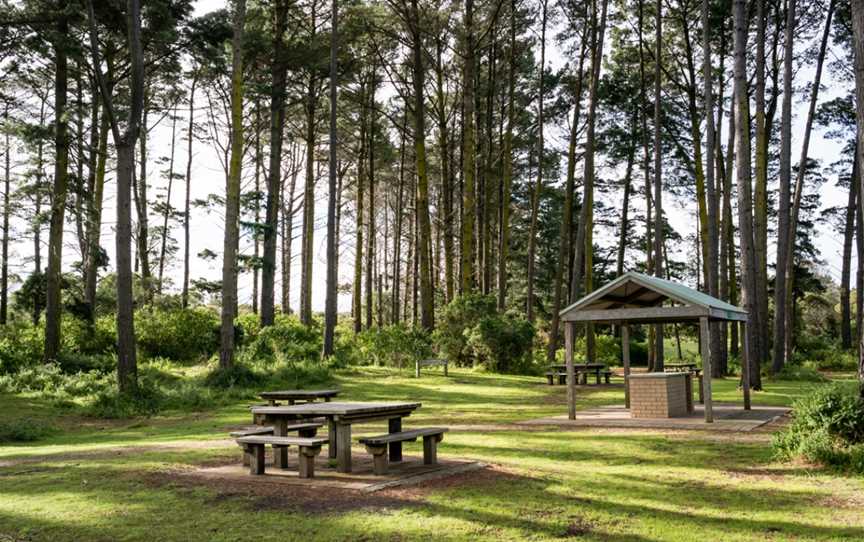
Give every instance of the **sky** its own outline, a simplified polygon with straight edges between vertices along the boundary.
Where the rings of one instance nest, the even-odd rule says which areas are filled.
[[[191,278],[221,279],[221,256],[209,261],[195,256],[206,248],[221,255],[224,229],[223,209],[215,207],[208,212],[194,208],[191,219]],[[314,311],[322,311],[324,307],[326,266],[326,212],[327,186],[326,175],[318,181],[315,196],[316,229],[314,243],[312,305]],[[205,199],[211,193],[224,194],[225,177],[217,150],[199,142],[195,142],[192,169],[192,199]],[[156,158],[168,155],[171,136],[171,122],[164,119],[151,133],[149,148],[150,193],[152,201],[157,193],[164,193],[166,179],[156,176],[166,166],[156,163]],[[824,271],[839,283],[841,270],[842,236],[823,224],[819,230],[817,244],[825,261]],[[113,171],[108,176],[106,185],[101,243],[114,263],[115,185]],[[667,195],[665,209],[672,225],[685,236],[694,233],[695,215],[695,201],[672,204]],[[840,148],[835,142],[825,139],[822,130],[814,129],[809,155],[827,165],[840,158]],[[798,160],[809,94],[799,93],[793,106],[793,164]],[[24,278],[31,270],[32,242],[27,237],[16,243],[12,238],[12,271]],[[847,192],[834,186],[835,179],[831,178],[820,188],[823,208],[846,205]],[[174,257],[166,271],[175,291],[179,291],[182,279],[182,231],[179,224],[175,224],[174,237],[181,241],[180,252]],[[74,226],[67,223],[64,242],[64,268],[80,259]],[[299,303],[299,261],[300,245],[298,237],[293,246],[294,261],[291,282],[291,303],[295,311]],[[353,251],[349,245],[340,257],[339,284],[349,283],[353,274]],[[831,70],[826,70],[820,102],[845,94],[846,90],[833,80]],[[185,173],[186,161],[182,130],[185,123],[181,118],[178,122],[178,147],[174,172]],[[248,273],[241,276],[238,287],[240,304],[251,303],[253,277]],[[550,38],[547,44],[548,65],[555,70],[568,61]],[[196,5],[196,16],[224,6],[225,0],[200,0]],[[548,143],[566,153],[566,141],[555,128],[547,127]],[[172,205],[182,210],[184,183],[175,181]],[[350,293],[342,293],[338,304],[340,312],[350,311]],[[618,204],[619,194],[599,195],[615,208]],[[801,82],[812,80],[812,69],[804,69],[798,76]],[[682,259],[691,246],[669,247]],[[253,248],[248,240],[241,242],[241,253],[250,254]],[[299,236],[302,219],[299,212],[295,219],[295,236]],[[769,235],[769,261],[773,261],[776,249]],[[19,219],[12,224],[15,231],[24,232],[23,222]],[[610,243],[614,241],[599,234],[597,242]],[[251,183],[251,171],[244,172],[245,183]],[[633,208],[644,208],[644,202],[633,201]],[[819,44],[798,43],[799,47],[815,46]],[[203,112],[199,112],[196,120],[204,121]],[[343,235],[346,239],[354,236],[346,230]],[[612,175],[616,172],[600,172],[601,175]],[[281,285],[277,281],[277,301]],[[561,184],[563,179],[548,181]],[[158,222],[151,216],[151,226]],[[43,238],[47,243],[47,226]]]

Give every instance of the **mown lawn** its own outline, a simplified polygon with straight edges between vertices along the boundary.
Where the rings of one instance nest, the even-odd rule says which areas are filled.
[[[713,435],[707,432],[586,429],[565,431],[515,428],[513,422],[565,413],[565,388],[547,386],[538,378],[479,374],[456,370],[446,379],[432,369],[418,381],[406,372],[366,369],[336,375],[346,400],[417,399],[424,405],[405,425],[437,424],[453,427],[441,447],[442,456],[470,458],[492,465],[490,471],[460,478],[455,482],[389,492],[386,499],[347,494],[348,505],[310,510],[291,502],[290,495],[264,506],[256,496],[173,482],[170,473],[208,463],[236,459],[236,446],[214,442],[225,438],[226,428],[249,421],[246,400],[208,413],[173,413],[144,420],[113,422],[69,416],[56,417],[48,404],[30,397],[0,395],[0,421],[25,415],[56,430],[56,435],[25,445],[0,445],[0,540],[550,540],[570,537],[581,540],[864,540],[864,481],[805,465],[774,463],[768,433]],[[755,404],[788,405],[813,383],[766,380],[766,391],[753,394]],[[579,407],[621,402],[621,388],[586,388],[580,390]],[[715,400],[738,400],[735,380],[714,381]],[[407,452],[420,451],[414,443]]]

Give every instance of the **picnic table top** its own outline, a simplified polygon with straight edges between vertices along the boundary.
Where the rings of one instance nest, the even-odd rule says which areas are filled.
[[[601,369],[606,367],[606,365],[602,363],[574,363],[574,368],[587,369]],[[566,364],[551,364],[549,368],[558,369],[566,369]]]
[[[272,415],[280,415],[339,416],[363,414],[373,415],[404,411],[412,411],[420,407],[422,403],[410,402],[323,402],[321,403],[309,403],[287,406],[268,406],[254,407],[250,410],[255,414]]]
[[[259,397],[263,399],[280,399],[284,400],[297,399],[302,399],[334,397],[340,393],[340,390],[334,389],[329,389],[325,390],[285,390],[267,391],[259,393]]]
[[[697,367],[697,363],[682,362],[680,363],[666,363],[665,362],[664,367],[671,368],[693,368]]]

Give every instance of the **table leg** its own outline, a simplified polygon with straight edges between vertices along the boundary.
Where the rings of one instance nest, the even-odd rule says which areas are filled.
[[[328,455],[331,460],[337,458],[337,435],[336,424],[333,419],[328,419],[328,436],[329,440],[328,447]]]
[[[273,447],[274,461],[274,467],[284,469],[288,469],[288,447],[285,446]],[[287,436],[287,419],[280,417],[274,421],[274,436]]]
[[[398,462],[402,461],[402,442],[391,442],[389,445],[389,462]],[[388,420],[388,433],[394,433],[401,432],[402,428],[402,419],[401,418],[392,418]]]
[[[350,424],[336,423],[337,452],[337,472],[348,473],[352,472],[351,457],[351,428]]]

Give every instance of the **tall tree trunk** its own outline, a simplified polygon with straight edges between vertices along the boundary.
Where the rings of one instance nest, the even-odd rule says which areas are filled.
[[[789,234],[786,239],[785,296],[788,304],[792,298],[794,280],[796,235],[798,224],[806,172],[810,138],[815,114],[824,61],[826,53],[835,2],[832,0],[829,4],[826,16],[826,22],[818,55],[807,117],[803,134],[802,148],[795,181],[795,186],[789,221]],[[785,344],[783,360],[786,364],[790,361],[794,344],[794,312],[790,312],[787,307],[785,315]],[[789,0],[790,15],[788,24],[793,21],[795,0]],[[771,366],[774,371],[780,370],[783,366]]]
[[[362,330],[362,293],[364,241],[364,227],[363,223],[365,202],[364,189],[366,179],[365,168],[367,154],[366,147],[366,131],[367,107],[368,103],[365,97],[365,82],[361,82],[360,89],[360,124],[359,128],[360,138],[360,150],[358,156],[356,184],[356,233],[352,304],[353,327],[355,334]]]
[[[148,193],[148,172],[147,168],[148,154],[147,144],[149,131],[148,121],[149,101],[148,89],[145,88],[144,106],[140,136],[138,141],[139,145],[139,174],[137,178],[133,175],[133,187],[138,220],[137,237],[137,254],[140,267],[140,276],[146,302],[151,299],[152,287],[149,247]]]
[[[282,278],[281,291],[282,305],[281,309],[283,314],[288,314],[292,312],[290,299],[291,271],[295,208],[294,205],[298,171],[297,165],[298,157],[298,150],[297,145],[292,143],[291,149],[290,180],[287,200],[282,198],[282,261]],[[286,192],[282,186],[282,193]]]
[[[4,165],[3,207],[2,230],[3,228],[2,247],[2,270],[0,270],[0,325],[5,325],[7,322],[8,308],[8,273],[9,267],[8,263],[9,247],[10,188],[11,184],[11,156],[9,116],[9,103],[7,102],[4,111],[4,125],[5,139],[4,152],[5,156]]]
[[[198,72],[196,68],[193,72],[190,88],[187,135],[187,158],[185,178],[185,193],[183,218],[184,238],[184,258],[183,283],[182,287],[181,300],[183,308],[188,307],[189,296],[190,266],[190,227],[191,195],[191,177],[193,153],[194,130],[195,92],[198,79]]]
[[[376,233],[375,184],[374,160],[376,108],[375,99],[377,82],[375,68],[373,64],[369,85],[369,123],[368,166],[367,170],[368,176],[368,196],[366,250],[365,285],[366,302],[365,307],[365,329],[371,329],[373,320],[373,302],[375,263],[376,259],[375,242]]]
[[[425,142],[425,118],[424,83],[425,75],[423,61],[423,47],[418,4],[418,0],[411,0],[413,81],[414,101],[414,140],[417,178],[416,209],[418,228],[418,255],[420,286],[420,323],[423,328],[431,331],[434,326],[434,303],[432,285],[431,254],[431,228],[429,211],[428,181]]]
[[[461,241],[461,293],[470,293],[475,286],[474,254],[474,224],[476,156],[475,124],[475,71],[474,0],[465,0],[464,27],[465,36],[464,41],[463,100],[463,142],[462,151],[463,187]]]
[[[400,137],[399,157],[400,157],[397,195],[395,212],[393,262],[392,320],[392,324],[398,324],[401,320],[401,268],[404,204],[406,137],[407,123],[407,110],[406,108],[401,131],[399,131]]]
[[[701,19],[703,30],[702,41],[703,63],[705,134],[706,145],[705,150],[706,164],[705,168],[706,194],[708,201],[708,223],[707,242],[705,257],[708,272],[706,277],[709,294],[715,297],[719,296],[718,271],[719,204],[715,175],[715,145],[716,139],[714,117],[713,92],[713,73],[711,49],[710,0],[702,0]],[[718,355],[724,348],[720,324],[714,324],[711,329],[711,339],[710,350],[712,371],[717,362]]]
[[[65,12],[67,8],[67,0],[59,0],[58,7],[59,16],[56,25],[57,35],[54,39],[55,69],[55,100],[54,104],[55,154],[54,183],[51,210],[49,241],[49,254],[47,274],[47,294],[45,328],[44,357],[45,362],[56,360],[60,348],[61,332],[60,325],[62,309],[61,298],[61,282],[64,216],[67,196],[69,147],[67,105],[68,83],[68,66],[66,37],[68,32],[68,22]]]
[[[286,80],[287,70],[285,55],[287,54],[284,39],[287,24],[288,0],[277,0],[272,3],[273,39],[273,55],[271,63],[270,114],[270,146],[265,219],[261,288],[261,326],[273,325],[275,315],[275,284],[277,239],[279,220],[279,192],[282,182],[282,162],[283,132],[285,121]]]
[[[758,328],[753,318],[757,310],[754,241],[751,187],[751,163],[750,125],[746,65],[746,53],[748,25],[746,10],[746,0],[734,0],[733,8],[735,35],[734,45],[735,55],[734,71],[736,118],[736,172],[738,195],[738,207],[741,259],[741,277],[744,306],[751,319],[745,325],[748,341],[748,350],[746,354],[750,362],[750,384],[753,389],[761,389],[761,384],[758,354]]]
[[[864,141],[864,3],[857,1],[852,1],[851,7],[853,34],[856,101],[857,141]],[[858,172],[859,194],[864,194],[864,167],[859,166],[864,163],[864,145],[858,144],[857,149],[857,160],[859,164]],[[860,344],[859,348],[858,361],[858,377],[860,394],[864,399],[864,344]],[[859,219],[863,218],[860,211],[864,197],[859,197]],[[864,335],[859,327],[859,342],[864,341]]]
[[[513,132],[515,121],[515,88],[517,75],[516,64],[516,0],[510,0],[510,39],[508,55],[507,125],[503,145],[503,170],[501,192],[501,207],[499,243],[499,257],[497,293],[497,309],[503,312],[506,306],[507,286],[507,266],[510,250],[510,213],[513,173],[513,163],[515,158],[513,148]]]
[[[616,261],[616,275],[619,276],[624,273],[624,264],[629,228],[629,206],[630,202],[632,173],[635,155],[636,146],[632,145],[629,150],[623,182],[624,188],[623,197],[621,207],[621,216],[619,230],[619,240]],[[634,118],[633,128],[636,129]]]
[[[655,58],[654,105],[654,256],[653,270],[656,277],[663,277],[663,268],[662,249],[664,240],[662,200],[662,182],[661,129],[662,118],[661,91],[662,33],[662,0],[657,0],[655,28],[655,42],[656,49]],[[663,329],[662,324],[657,324],[655,328],[654,362],[653,371],[663,371],[664,362],[663,357]]]
[[[239,235],[240,188],[241,180],[244,137],[243,120],[243,52],[246,0],[234,0],[232,51],[231,118],[231,142],[229,172],[226,181],[225,212],[225,230],[223,250],[222,287],[220,369],[227,370],[233,366],[235,341],[234,322],[236,315],[238,265],[237,258]]]
[[[852,345],[851,312],[851,304],[850,299],[852,246],[855,234],[855,219],[858,195],[857,176],[857,160],[853,159],[853,165],[847,204],[844,228],[844,238],[842,258],[842,267],[840,291],[841,317],[841,344],[843,349],[850,349]]]
[[[444,84],[445,77],[443,59],[445,44],[443,35],[436,38],[436,89],[439,151],[441,158],[441,189],[443,201],[442,219],[443,233],[445,278],[445,299],[448,303],[453,299],[456,286],[456,276],[454,234],[454,207],[453,194],[454,190],[452,174],[450,166],[450,146],[449,129],[447,123],[447,97]],[[402,170],[404,163],[404,140],[400,147],[400,192],[402,188]],[[397,206],[396,213],[402,213]],[[398,287],[398,280],[394,284]]]
[[[767,342],[768,330],[766,319],[768,308],[767,253],[768,218],[767,185],[768,152],[769,136],[766,124],[765,99],[765,0],[756,0],[756,22],[757,26],[756,49],[756,58],[755,119],[755,168],[754,210],[753,214],[754,236],[755,279],[754,304],[755,313],[750,316],[754,321],[750,324],[756,326],[755,336],[759,338],[759,342],[755,345],[755,352],[761,363],[765,358],[765,349],[762,344]]]
[[[169,218],[172,213],[171,199],[174,177],[174,165],[176,140],[177,107],[175,103],[172,113],[171,142],[170,147],[168,167],[168,178],[161,236],[158,275],[158,287],[157,291],[160,295],[163,290],[163,275],[165,266],[168,234],[169,228]]]
[[[335,327],[337,322],[338,250],[336,225],[337,189],[337,94],[338,90],[337,71],[338,25],[338,0],[332,0],[329,89],[330,106],[329,129],[329,172],[327,222],[327,260],[324,334],[323,341],[322,358],[326,358],[334,354],[334,343]]]
[[[581,111],[581,105],[585,57],[589,40],[583,37],[574,92],[574,107],[570,130],[567,161],[567,171],[563,219],[560,231],[558,261],[555,275],[552,320],[550,326],[550,336],[547,348],[547,361],[553,363],[558,346],[560,330],[560,313],[564,297],[563,286],[565,265],[569,263],[569,255],[572,249],[573,214],[575,205],[575,185],[576,151]]]
[[[311,325],[312,319],[311,297],[312,293],[312,269],[314,229],[314,210],[315,158],[314,154],[315,144],[315,117],[317,106],[317,99],[314,76],[310,77],[306,108],[306,172],[303,201],[303,228],[301,248],[301,287],[299,316],[300,322],[307,326]]]
[[[538,77],[538,101],[537,120],[538,126],[537,151],[537,177],[533,189],[531,205],[530,225],[528,239],[527,286],[526,313],[527,319],[531,322],[535,320],[534,309],[534,294],[536,247],[536,241],[539,216],[539,204],[542,193],[543,175],[543,161],[545,149],[544,144],[544,97],[543,76],[545,68],[547,13],[548,0],[542,0],[541,9],[540,56],[540,63]]]

